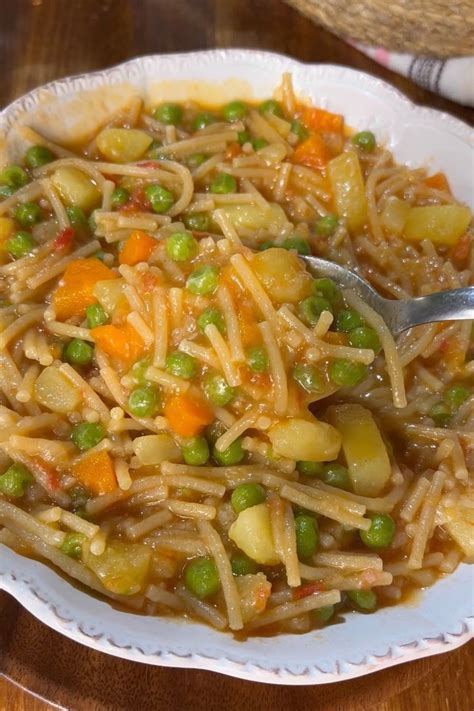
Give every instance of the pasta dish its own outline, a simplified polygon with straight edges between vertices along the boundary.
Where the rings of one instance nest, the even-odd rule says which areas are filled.
[[[471,321],[430,324],[406,330],[396,341],[383,321],[356,293],[308,270],[299,256],[313,254],[355,269],[386,297],[400,299],[473,284],[474,252],[470,210],[453,197],[446,175],[399,165],[371,131],[348,129],[341,115],[300,103],[286,74],[276,97],[255,105],[237,99],[217,108],[186,102],[146,106],[139,98],[81,145],[59,146],[25,125],[18,129],[28,147],[15,161],[0,167],[0,543],[49,564],[82,587],[120,607],[143,614],[187,617],[242,634],[303,633],[330,623],[348,609],[364,614],[402,601],[414,590],[428,586],[474,556],[474,341]]]

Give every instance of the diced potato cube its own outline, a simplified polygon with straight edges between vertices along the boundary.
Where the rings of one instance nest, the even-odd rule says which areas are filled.
[[[342,436],[342,446],[354,492],[366,496],[377,496],[381,494],[391,475],[391,466],[386,447],[374,418],[369,410],[357,404],[343,404],[330,407],[327,414],[329,419]]]
[[[288,221],[287,217],[279,204],[271,203],[267,209],[263,209],[257,204],[249,203],[251,204],[231,205],[221,208],[225,215],[234,226],[240,235],[240,229],[255,231],[262,229],[267,230],[272,234],[278,234]]]
[[[271,584],[263,573],[260,572],[256,574],[249,574],[235,577],[235,582],[239,593],[241,612],[244,623],[246,623],[265,610],[269,598],[271,593]]]
[[[411,208],[409,204],[395,196],[390,196],[386,202],[381,217],[381,222],[384,228],[389,234],[400,235],[402,232]]]
[[[460,518],[453,518],[445,523],[444,527],[449,534],[462,550],[469,562],[474,562],[474,525]]]
[[[367,221],[368,217],[368,209],[364,181],[358,156],[354,151],[347,151],[332,159],[328,165],[328,172],[332,188],[337,214],[346,219],[349,230],[355,232],[360,231]]]
[[[271,248],[257,254],[252,259],[251,265],[272,301],[279,303],[296,303],[303,299],[311,293],[312,278],[306,270],[301,260],[292,252],[279,248]]]
[[[170,435],[164,434],[157,434],[155,435],[148,435],[135,438],[133,442],[133,451],[143,465],[157,465],[165,461],[177,462],[182,460],[181,451]]]
[[[152,138],[146,132],[136,129],[114,128],[106,128],[97,137],[97,146],[102,155],[110,161],[118,163],[126,163],[135,161],[142,157],[152,142]]]
[[[330,424],[313,419],[311,421],[297,418],[289,418],[272,426],[268,433],[274,453],[278,456],[286,457],[290,459],[320,462],[333,460],[337,458],[341,445],[341,434]]]
[[[15,223],[13,219],[6,217],[0,217],[0,249],[3,242],[9,239],[15,229]]]
[[[121,278],[112,280],[98,281],[95,285],[93,291],[94,295],[107,313],[111,316],[119,303],[123,293],[123,290],[126,284],[125,280]]]
[[[229,530],[229,538],[248,556],[257,562],[263,565],[276,565],[280,563],[280,559],[275,549],[271,525],[270,513],[266,503],[264,503],[245,509],[239,513],[238,517]]]
[[[51,179],[54,186],[67,206],[76,206],[88,212],[98,206],[102,195],[90,177],[75,167],[67,166],[58,168],[52,175]]]
[[[460,238],[465,232],[471,220],[472,215],[469,208],[459,205],[454,204],[450,205],[435,205],[410,208],[403,231],[405,239],[416,241],[427,239],[436,244],[451,246],[455,245]]]
[[[95,555],[87,551],[84,557],[86,566],[95,573],[107,590],[122,595],[132,595],[141,591],[144,587],[150,566],[152,552],[150,548],[142,544],[130,543],[125,543],[118,541],[111,541],[107,546],[104,552],[100,555]]]
[[[67,414],[73,412],[80,406],[82,399],[80,390],[70,382],[66,376],[56,366],[52,365],[47,367],[41,372],[36,381],[34,387],[35,397],[38,403],[43,406],[56,413]]]

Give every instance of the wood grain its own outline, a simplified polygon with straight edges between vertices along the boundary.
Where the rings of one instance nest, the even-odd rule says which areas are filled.
[[[208,672],[155,668],[109,657],[76,644],[43,626],[6,594],[0,594],[0,711],[42,711],[59,707],[81,711],[142,711],[168,709],[217,711],[311,709],[315,711],[354,711],[361,708],[382,711],[473,711],[474,645],[468,645],[454,652],[398,666],[361,679],[317,687],[292,688],[261,685],[223,677]],[[210,47],[251,47],[286,53],[304,61],[345,64],[386,79],[417,102],[453,113],[472,124],[474,112],[434,95],[383,68],[277,0],[89,0],[0,0],[0,64],[2,68],[0,107],[31,88],[59,77],[111,66],[140,54],[204,49]]]

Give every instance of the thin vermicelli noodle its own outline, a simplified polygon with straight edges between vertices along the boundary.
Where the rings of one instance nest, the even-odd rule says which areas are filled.
[[[206,111],[193,102],[146,107],[138,97],[73,152],[28,127],[17,128],[27,149],[16,165],[0,166],[0,543],[46,562],[86,588],[140,613],[191,618],[239,634],[303,633],[326,624],[338,611],[370,611],[396,603],[474,558],[474,463],[473,324],[467,321],[417,326],[394,339],[383,319],[355,293],[318,274],[310,274],[298,254],[312,254],[355,269],[387,298],[403,299],[473,284],[474,252],[470,211],[453,197],[446,175],[400,166],[370,131],[352,132],[339,114],[301,103],[285,73],[279,97],[255,106],[237,100]]]

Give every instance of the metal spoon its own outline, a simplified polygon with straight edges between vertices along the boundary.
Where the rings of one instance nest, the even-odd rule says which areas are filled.
[[[400,300],[383,298],[361,277],[355,272],[327,260],[312,256],[301,256],[309,268],[320,276],[327,276],[344,288],[351,288],[369,304],[374,310],[380,314],[393,334],[397,335],[414,326],[426,323],[445,321],[474,319],[474,287],[467,287],[437,292],[426,296]]]

